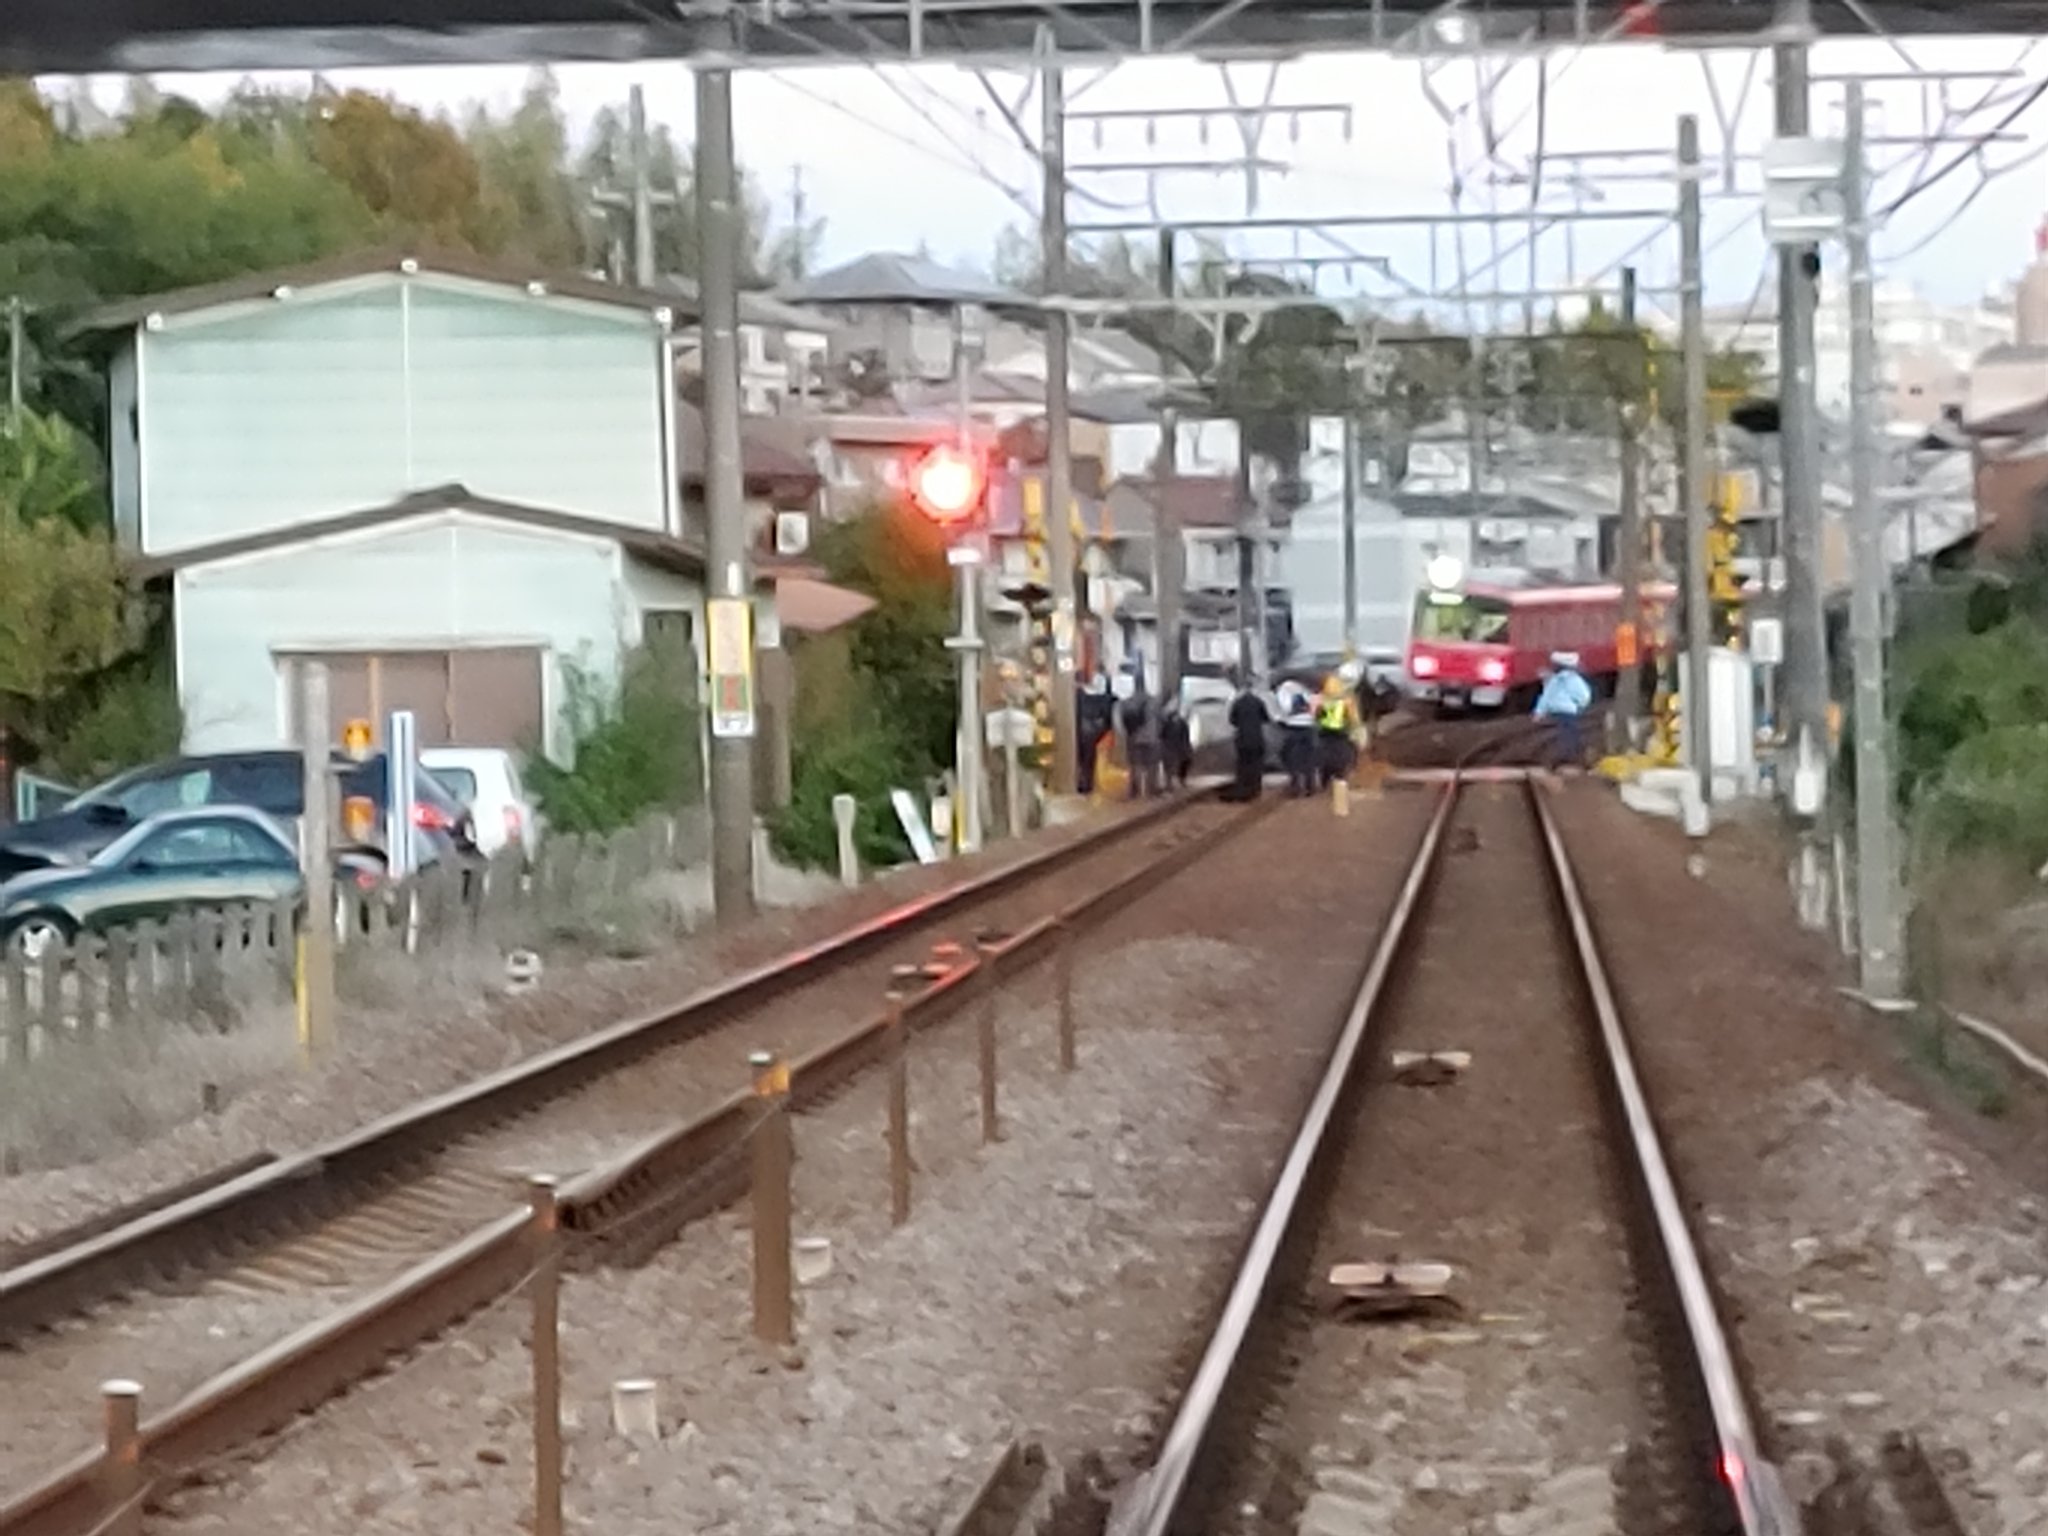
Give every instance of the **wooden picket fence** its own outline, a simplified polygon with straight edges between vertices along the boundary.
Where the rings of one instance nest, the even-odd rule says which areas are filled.
[[[290,1003],[295,966],[297,917],[289,904],[188,912],[83,937],[64,952],[33,961],[14,951],[0,958],[0,1072],[27,1069],[57,1053],[132,1043],[136,1028],[170,1026],[231,1031],[257,1005]],[[708,828],[701,814],[651,816],[610,836],[559,835],[548,840],[531,869],[516,855],[477,871],[430,870],[407,884],[336,888],[336,932],[343,952],[368,949],[399,963],[431,964],[452,946],[537,947],[584,933],[632,901],[638,888],[657,871],[701,865],[708,857]]]

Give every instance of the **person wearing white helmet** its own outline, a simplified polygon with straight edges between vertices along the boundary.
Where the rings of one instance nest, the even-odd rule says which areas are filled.
[[[1578,669],[1579,659],[1576,653],[1561,651],[1551,655],[1542,688],[1534,710],[1534,718],[1548,723],[1555,735],[1559,762],[1580,765],[1583,761],[1581,721],[1593,698],[1591,687]]]

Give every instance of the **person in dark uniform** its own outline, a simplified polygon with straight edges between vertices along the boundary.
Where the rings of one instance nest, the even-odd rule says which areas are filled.
[[[1162,709],[1160,723],[1160,745],[1162,765],[1168,788],[1184,789],[1191,773],[1193,752],[1189,722],[1176,701],[1169,700]]]
[[[1098,676],[1092,686],[1078,686],[1077,711],[1077,791],[1084,795],[1092,794],[1095,788],[1096,770],[1102,743],[1113,729],[1114,701],[1105,681]]]
[[[1281,760],[1288,779],[1287,795],[1291,798],[1307,798],[1315,792],[1318,742],[1315,731],[1316,718],[1313,702],[1305,690],[1291,682],[1283,685],[1280,696],[1281,720]]]
[[[1266,757],[1266,729],[1269,719],[1266,707],[1248,683],[1240,683],[1240,691],[1230,706],[1229,719],[1234,739],[1235,769],[1233,782],[1222,797],[1235,802],[1257,801],[1261,791]]]
[[[1129,796],[1134,799],[1155,794],[1159,757],[1159,735],[1157,715],[1152,699],[1140,679],[1118,709],[1119,723],[1123,731],[1130,784]]]

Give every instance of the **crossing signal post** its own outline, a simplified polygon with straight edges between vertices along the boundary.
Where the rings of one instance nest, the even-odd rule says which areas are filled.
[[[956,749],[955,839],[959,852],[975,852],[982,847],[984,779],[980,674],[983,643],[979,630],[978,571],[983,555],[973,535],[986,526],[985,509],[988,476],[984,461],[971,445],[942,443],[926,451],[912,468],[909,478],[910,497],[916,509],[948,535],[948,563],[958,572],[959,631],[945,642],[959,656],[959,712]]]

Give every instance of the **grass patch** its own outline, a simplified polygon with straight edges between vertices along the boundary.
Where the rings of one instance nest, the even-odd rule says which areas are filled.
[[[1901,1018],[1896,1027],[1903,1054],[1912,1067],[1975,1114],[1992,1120],[2004,1117],[2011,1108],[2012,1093],[2010,1066],[1991,1047],[1928,1010],[1922,1009]]]

